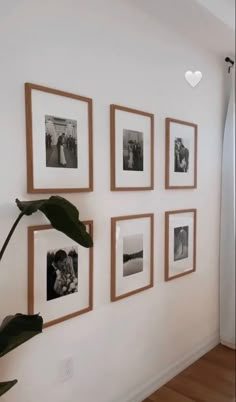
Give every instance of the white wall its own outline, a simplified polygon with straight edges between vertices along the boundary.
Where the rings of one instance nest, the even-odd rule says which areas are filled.
[[[20,383],[2,398],[2,402],[94,402],[122,402],[154,382],[171,367],[202,347],[206,347],[217,339],[219,322],[218,293],[219,215],[221,152],[224,111],[223,71],[225,67],[217,57],[161,25],[124,0],[117,1],[105,0],[0,0],[0,50],[1,60],[0,89],[1,143],[0,166],[0,244],[17,214],[14,198],[37,200],[38,196],[26,195],[25,120],[24,113],[24,82],[31,82],[91,97],[94,101],[94,192],[86,194],[67,194],[67,198],[78,206],[82,219],[94,219],[94,311],[46,329],[44,333],[4,357],[0,362],[0,379],[18,378]],[[109,106],[110,102],[155,113],[155,190],[150,192],[109,192]],[[155,288],[110,304],[110,216],[155,212]],[[165,133],[164,120],[167,116],[197,123],[199,127],[198,188],[192,191],[165,191],[164,186]],[[164,282],[164,210],[198,208],[197,257],[197,273],[169,282]],[[0,317],[17,312],[27,312],[27,226],[47,222],[40,214],[24,219],[16,232],[1,264],[0,297]],[[73,355],[75,374],[72,380],[63,384],[57,383],[58,365],[61,359]],[[203,81],[194,89],[185,83],[184,74],[187,69],[202,70]]]

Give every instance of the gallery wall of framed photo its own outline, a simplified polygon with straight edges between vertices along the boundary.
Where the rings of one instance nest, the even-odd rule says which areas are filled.
[[[219,225],[223,113],[225,109],[224,70],[223,62],[197,40],[195,44],[169,23],[167,2],[161,1],[160,13],[149,15],[141,8],[148,7],[148,2],[122,1],[67,0],[33,1],[3,1],[3,10],[0,14],[1,38],[1,117],[0,200],[1,244],[18,214],[13,200],[37,200],[59,194],[77,206],[82,222],[93,222],[93,264],[89,265],[89,260],[75,244],[53,235],[50,229],[42,229],[50,223],[40,212],[21,220],[1,263],[0,284],[0,316],[28,311],[43,312],[46,326],[42,334],[7,356],[0,368],[0,378],[10,378],[13,359],[15,377],[20,383],[6,395],[6,402],[46,401],[77,400],[84,402],[121,402],[127,399],[142,400],[136,393],[145,389],[151,378],[158,379],[178,362],[212,344],[217,337],[218,311]],[[74,375],[70,381],[55,386],[60,363],[69,356],[74,360]],[[166,119],[189,123],[170,122],[169,157],[169,185],[179,188],[166,188]],[[63,282],[56,281],[56,298],[50,285],[57,276],[52,274],[52,265],[66,266],[68,277],[63,276]],[[186,70],[200,70],[203,75],[201,82],[193,89],[184,78]],[[187,217],[182,210],[196,210],[196,270],[192,272],[194,212]],[[149,241],[151,218],[127,218],[153,214],[153,286],[140,290],[152,284],[151,251]],[[34,264],[28,264],[28,230],[30,226],[38,227],[29,240],[34,242]],[[112,218],[116,223],[116,266],[112,265]],[[194,186],[195,137],[197,137],[197,188],[182,188],[178,186]],[[93,286],[89,289],[89,278],[83,276],[81,263],[92,270]],[[112,298],[124,297],[111,301],[112,276],[115,272],[117,277]],[[169,215],[169,225],[165,231],[166,212],[180,211]],[[169,260],[165,259],[166,251],[165,240],[168,233]],[[169,267],[170,280],[165,280],[167,262]],[[115,121],[111,122],[111,108],[115,109]],[[26,108],[24,83],[28,83]],[[39,277],[39,256],[42,253],[41,273]],[[116,141],[112,149],[111,137]],[[107,381],[110,375],[116,381]],[[117,106],[131,111],[118,110]]]
[[[25,91],[27,161],[27,181],[29,193],[76,193],[93,191],[93,129],[92,98],[79,95],[26,82]],[[28,258],[29,272],[28,295],[28,310],[31,315],[40,310],[45,318],[44,328],[93,310],[93,249],[85,250],[69,240],[49,226],[42,225],[28,228]],[[158,135],[155,136],[154,125],[155,117],[153,113],[111,103],[110,108],[110,191],[123,192],[136,192],[138,203],[140,191],[154,191],[154,175],[160,164],[154,160],[155,141],[158,145]],[[146,213],[111,217],[110,251],[111,259],[110,275],[111,279],[110,300],[113,302],[149,289],[154,286],[154,246],[158,247],[154,237],[154,213],[150,210]],[[165,122],[166,150],[165,188],[178,190],[197,189],[197,124],[166,117]],[[165,225],[162,229],[162,235],[165,240],[164,280],[169,281],[196,271],[196,209],[165,211]],[[93,221],[87,221],[88,230],[91,234],[93,230]]]

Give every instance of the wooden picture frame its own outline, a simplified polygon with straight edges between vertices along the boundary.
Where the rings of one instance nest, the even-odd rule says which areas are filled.
[[[93,191],[93,154],[92,99],[75,94],[30,83],[25,83],[25,102],[26,124],[27,166],[27,193],[65,193],[86,192]]]
[[[111,301],[113,302],[135,294],[153,287],[154,281],[154,264],[153,260],[154,246],[154,214],[149,213],[147,214],[132,215],[115,217],[111,218]]]
[[[196,244],[197,222],[197,209],[182,209],[184,210],[166,211],[165,214],[165,281],[169,281],[178,278],[196,271]]]
[[[154,114],[113,104],[110,107],[110,142],[111,164],[111,191],[126,191],[153,190],[154,186]]]
[[[165,189],[192,189],[197,188],[197,146],[198,128],[197,124],[171,118],[165,118],[166,140],[166,156],[165,179]]]
[[[93,309],[93,248],[85,248],[79,245],[62,233],[53,228],[51,225],[28,226],[28,314],[36,314],[40,311],[43,317],[44,321],[43,327],[46,328],[88,312]],[[63,274],[60,279],[57,273],[51,271],[51,266],[57,267],[56,263],[56,254],[60,254],[61,250],[66,252],[70,259],[68,263],[72,262],[73,278],[71,276],[69,281],[73,282],[74,278],[77,278],[77,288],[70,289],[71,286],[70,282],[66,282],[67,291],[65,291],[63,283],[59,282],[60,287],[55,289],[56,280],[63,279]],[[84,221],[83,223],[88,227],[88,231],[91,237],[93,237],[93,221]],[[83,259],[82,268],[79,273],[79,261]],[[64,293],[54,294],[60,290]],[[54,282],[53,283],[54,287],[52,289],[52,277]],[[77,252],[77,263],[75,257]],[[67,268],[67,272],[71,273]],[[73,311],[69,311],[71,307]],[[54,248],[51,247],[54,243]],[[58,255],[58,262],[60,259]]]

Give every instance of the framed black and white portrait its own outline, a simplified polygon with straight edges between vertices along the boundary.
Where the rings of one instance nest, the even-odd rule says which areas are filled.
[[[154,218],[153,214],[141,214],[143,215],[138,215],[115,217],[111,218],[111,300],[115,301],[147,289],[153,286],[153,222]]]
[[[27,185],[29,193],[55,193],[92,191],[93,187],[92,127],[92,99],[69,93],[29,83],[25,83],[26,120],[27,140]]]
[[[35,314],[40,311],[44,320],[44,328],[92,310],[93,302],[93,249],[83,247],[49,225],[42,225],[40,226],[33,226],[28,228],[28,308],[29,314]],[[92,236],[93,228],[92,220],[84,223],[89,234]]]
[[[170,118],[166,118],[166,172],[165,185],[166,189],[189,189],[197,187],[197,130],[198,126],[196,124]]]
[[[166,281],[177,278],[195,271],[196,269],[196,209],[185,209],[187,210],[169,211],[165,212],[165,279]]]
[[[154,114],[148,113],[116,105],[110,105],[111,139],[111,191],[128,190],[152,190],[154,181]]]
[[[56,168],[77,169],[78,165],[78,160],[77,147],[78,143],[77,132],[77,120],[68,119],[60,117],[49,115],[45,115],[45,135],[46,157],[46,167]]]

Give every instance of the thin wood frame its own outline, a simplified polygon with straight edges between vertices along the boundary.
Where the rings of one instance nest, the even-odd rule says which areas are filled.
[[[75,94],[39,85],[31,83],[25,83],[25,105],[26,127],[26,136],[27,172],[27,193],[64,193],[87,192],[93,191],[93,116],[93,102],[91,98],[85,97]],[[33,153],[33,137],[32,114],[32,90],[36,90],[53,94],[74,99],[88,103],[88,137],[89,159],[89,186],[85,188],[34,188]]]
[[[140,292],[148,289],[154,286],[154,213],[148,213],[146,214],[133,215],[114,217],[111,218],[111,294],[110,294],[112,302],[125,298]],[[116,296],[116,223],[120,221],[138,219],[140,218],[150,218],[150,240],[151,238],[150,247],[150,283],[142,288],[139,288],[121,295]]]
[[[28,227],[28,314],[35,314],[39,312],[34,311],[34,231],[54,229],[51,225],[40,225],[38,226],[32,226]],[[43,324],[43,328],[46,328],[64,321],[78,316],[93,310],[93,248],[89,248],[89,305],[85,308],[67,315],[48,322]],[[93,221],[89,220],[82,223],[89,226],[89,234],[93,239]]]
[[[197,223],[197,210],[195,209],[182,209],[184,210],[166,211],[165,214],[165,281],[169,281],[186,275],[196,271],[196,245]],[[193,267],[192,269],[176,275],[172,276],[169,275],[169,219],[170,215],[180,214],[184,214],[185,213],[193,213]]]
[[[111,181],[110,183],[111,191],[129,191],[150,190],[154,190],[154,114],[118,105],[112,103],[110,106],[110,168],[111,172],[110,177]],[[145,187],[121,187],[116,185],[116,154],[115,139],[116,131],[115,129],[116,125],[115,116],[116,110],[118,110],[130,113],[141,115],[150,118],[151,123],[150,126],[150,176],[151,174],[150,181],[150,185]]]
[[[170,118],[166,118],[165,121],[166,140],[166,144],[165,175],[165,188],[168,189],[192,189],[197,188],[197,154],[198,132],[198,125],[194,123],[184,121],[176,119]],[[170,182],[170,124],[171,122],[183,125],[190,126],[194,128],[194,181],[193,185],[181,186],[170,185],[169,180]]]

